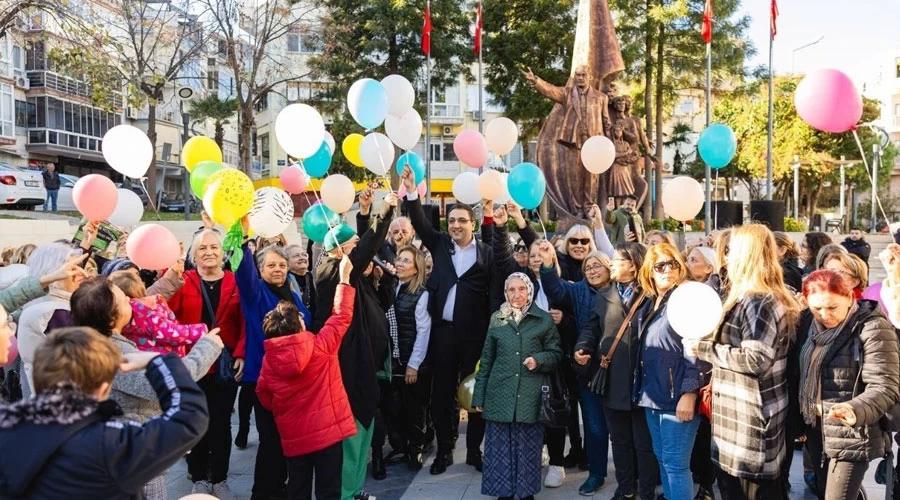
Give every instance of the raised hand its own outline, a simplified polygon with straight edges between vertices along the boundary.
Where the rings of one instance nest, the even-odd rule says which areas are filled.
[[[602,213],[600,207],[595,204],[590,206],[588,211],[588,215],[591,220],[594,229],[603,229],[604,226]]]
[[[403,170],[401,176],[401,181],[406,188],[408,193],[416,193],[415,176],[410,166],[406,165]]]
[[[386,195],[383,202],[392,207],[397,207],[399,203],[399,197],[393,192],[391,192]]]
[[[506,202],[506,210],[509,216],[513,218],[517,225],[520,229],[525,227],[526,223],[520,207],[513,201]]]
[[[373,197],[374,193],[371,188],[367,188],[360,193],[359,197],[360,213],[363,215],[367,215],[370,213],[371,207],[373,203]]]
[[[506,226],[509,216],[506,210],[505,206],[501,205],[493,210],[493,215],[494,221],[497,226]]]
[[[74,278],[79,276],[83,277],[87,277],[87,272],[81,267],[90,255],[86,253],[82,255],[69,258],[60,268],[40,278],[40,285],[45,288],[50,284],[55,282]]]
[[[529,84],[534,85],[536,81],[537,77],[535,76],[530,68],[523,69],[519,69],[520,72]]]
[[[549,241],[543,240],[539,245],[539,255],[541,256],[544,265],[549,267],[553,264],[555,256],[555,249]]]
[[[341,261],[339,266],[340,278],[340,283],[350,285],[350,276],[353,269],[353,265],[348,256],[344,255]]]

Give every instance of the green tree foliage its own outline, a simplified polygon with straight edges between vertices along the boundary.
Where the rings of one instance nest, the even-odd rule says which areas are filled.
[[[230,119],[235,115],[238,110],[238,103],[236,99],[220,99],[216,94],[210,94],[203,98],[191,102],[189,108],[189,115],[196,121],[205,121],[209,120],[213,121],[214,131],[214,139],[220,148],[223,147],[224,137],[224,126],[230,123]]]

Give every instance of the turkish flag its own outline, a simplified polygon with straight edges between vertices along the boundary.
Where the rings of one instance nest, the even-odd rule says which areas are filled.
[[[701,30],[701,34],[706,44],[710,44],[712,39],[712,25],[713,19],[712,0],[706,0],[705,8],[703,14],[702,26]]]
[[[425,16],[422,34],[422,48],[423,52],[426,56],[430,56],[431,48],[431,36],[432,26],[430,12],[430,5],[426,5]]]
[[[477,6],[477,12],[475,32],[474,45],[474,52],[476,55],[480,53],[482,46],[482,34],[483,26],[482,9],[482,5],[480,1]]]
[[[776,24],[777,18],[779,14],[778,8],[776,0],[771,0],[771,12],[770,27],[771,39],[774,39],[777,33],[777,28]]]

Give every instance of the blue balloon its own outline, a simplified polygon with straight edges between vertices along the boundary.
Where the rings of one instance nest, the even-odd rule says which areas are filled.
[[[302,164],[308,175],[313,178],[322,178],[328,171],[332,162],[332,152],[326,140],[323,142],[318,151],[310,157],[303,160]]]
[[[712,168],[717,170],[726,166],[730,163],[736,153],[737,145],[737,140],[735,134],[729,126],[719,123],[715,123],[706,128],[700,136],[697,145],[700,155],[704,162]]]
[[[386,118],[389,108],[389,102],[387,92],[382,83],[373,79],[365,78],[355,82],[351,87],[348,93],[347,104],[350,113],[356,122],[366,130],[371,130],[380,126]]]
[[[317,202],[306,210],[302,216],[303,232],[313,241],[319,243],[323,243],[327,234],[331,228],[336,226],[341,223],[341,217],[321,202]]]
[[[404,167],[408,164],[415,175],[415,185],[417,186],[425,179],[426,167],[423,159],[417,154],[413,152],[407,152],[399,157],[396,163],[396,170],[398,174],[402,174]]]
[[[537,208],[540,204],[545,194],[546,186],[546,180],[544,175],[538,166],[532,163],[524,162],[514,167],[510,172],[507,181],[509,194],[514,201],[523,208],[532,210]]]

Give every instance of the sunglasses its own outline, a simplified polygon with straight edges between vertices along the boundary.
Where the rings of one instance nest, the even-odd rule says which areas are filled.
[[[526,246],[515,246],[514,250],[517,252],[527,252],[528,250]]]
[[[658,273],[663,273],[667,269],[672,270],[676,270],[680,269],[680,264],[675,260],[668,260],[670,261],[661,262],[654,264],[653,267],[654,271]]]
[[[591,240],[590,238],[568,238],[568,243],[572,245],[582,245],[586,246],[590,244]]]

